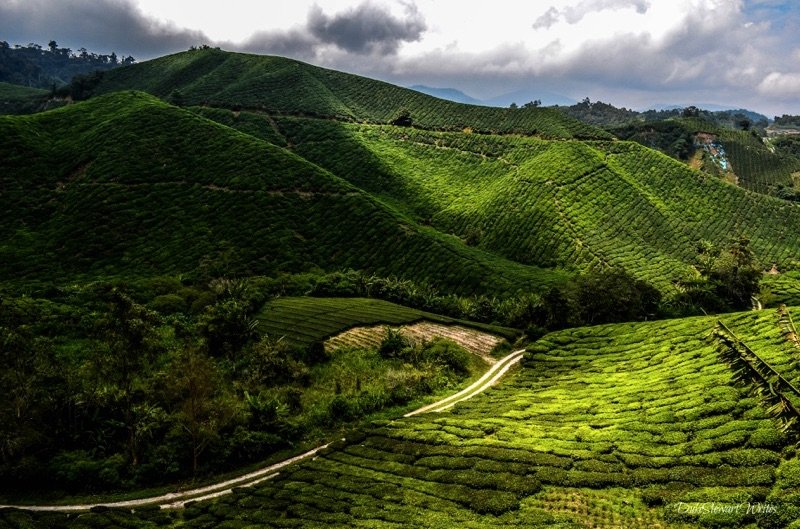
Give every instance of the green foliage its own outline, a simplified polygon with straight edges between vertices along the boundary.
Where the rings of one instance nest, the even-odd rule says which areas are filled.
[[[321,68],[286,58],[230,53],[214,49],[200,49],[168,56],[108,72],[94,91],[97,95],[122,90],[142,90],[165,99],[176,90],[181,91],[186,105],[206,105],[237,110],[257,110],[271,113],[311,116],[375,123],[387,123],[398,118],[403,109],[407,111],[415,126],[430,129],[463,130],[466,126],[482,132],[535,134],[556,138],[609,138],[608,133],[565,116],[556,110],[545,108],[528,108],[517,110],[477,106],[451,102],[379,81]],[[410,121],[403,120],[404,125],[411,125]]]
[[[4,141],[0,149],[5,207],[0,214],[0,272],[9,279],[27,281],[125,276],[129,280],[152,275],[185,274],[203,282],[216,277],[358,268],[385,276],[394,275],[420,282],[434,282],[442,289],[467,293],[486,291],[511,291],[562,275],[522,265],[466,245],[411,221],[362,191],[285,150],[165,104],[145,94],[120,93],[32,117],[0,118]]]
[[[613,270],[599,273],[582,275],[571,284],[571,303],[573,307],[573,323],[577,326],[583,324],[593,324],[640,320],[651,318],[658,313],[661,296],[660,292],[648,283],[636,279],[622,270]]]
[[[748,238],[741,236],[723,251],[707,241],[700,241],[697,248],[697,263],[701,277],[689,279],[683,283],[684,291],[677,299],[677,303],[685,303],[708,312],[719,312],[745,309],[752,306],[754,297],[759,294],[763,272],[756,262]]]
[[[49,94],[46,90],[38,89],[0,82],[0,115],[19,114],[24,114],[33,113],[42,109],[47,105]]]
[[[400,331],[391,328],[390,327],[382,340],[378,349],[379,354],[384,357],[389,358],[400,358],[405,350],[413,347],[413,343]]]
[[[69,83],[76,76],[102,70],[108,70],[126,64],[133,64],[133,57],[125,57],[119,60],[115,53],[107,54],[90,53],[84,48],[79,49],[77,54],[68,48],[59,48],[56,41],[50,41],[50,45],[46,48],[34,43],[24,46],[10,46],[6,41],[0,41],[0,82],[51,90]]]
[[[234,304],[246,317],[277,287],[268,280],[213,280],[208,287],[190,286],[168,276],[125,285],[100,283],[66,288],[45,287],[35,296],[4,296],[0,302],[0,341],[3,364],[0,380],[8,398],[0,401],[0,479],[3,494],[53,492],[42,484],[72,492],[93,492],[137,488],[228,470],[259,460],[308,439],[327,435],[330,430],[453,385],[473,372],[473,357],[450,343],[418,344],[392,359],[383,359],[376,351],[358,350],[327,353],[318,339],[306,346],[265,335],[253,336],[251,325],[236,327],[237,318],[221,318],[221,308]],[[348,323],[359,310],[366,318],[377,309],[402,318],[420,319],[424,313],[378,300],[341,300],[354,310],[341,312]],[[204,311],[194,311],[189,301],[209,295],[212,303]],[[168,307],[169,316],[151,310]]]

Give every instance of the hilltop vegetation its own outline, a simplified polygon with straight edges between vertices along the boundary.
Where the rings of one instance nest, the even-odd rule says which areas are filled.
[[[752,130],[738,130],[720,126],[706,120],[695,117],[691,118],[677,118],[659,122],[634,124],[612,129],[618,137],[634,141],[655,149],[744,188],[761,193],[794,200],[795,186],[793,176],[800,168],[800,158],[790,151],[774,149]]]
[[[406,110],[413,126],[436,129],[461,130],[468,127],[480,132],[538,134],[546,137],[567,138],[608,138],[608,133],[567,117],[552,109],[506,109],[469,105],[442,100],[413,90],[358,76],[321,68],[285,58],[231,53],[213,49],[200,49],[168,56],[106,73],[100,78],[92,93],[99,94],[128,89],[142,90],[180,105],[204,105],[238,110],[242,109],[261,110],[273,114],[307,115],[362,122],[387,123],[394,121]]]
[[[95,54],[81,47],[75,54],[70,48],[60,48],[56,41],[50,41],[46,48],[33,42],[25,46],[19,45],[11,46],[7,41],[0,41],[0,82],[9,83],[34,88],[48,89],[52,91],[71,82],[74,77],[97,71],[102,71],[135,63],[134,58],[130,56],[119,58],[116,53],[106,54]]]
[[[586,98],[580,102],[570,106],[556,106],[560,111],[583,122],[591,124],[605,129],[611,129],[623,126],[646,123],[652,124],[689,115],[699,118],[715,126],[737,130],[743,129],[748,130],[752,128],[762,130],[768,126],[768,117],[745,109],[716,111],[710,111],[691,106],[684,108],[674,108],[659,110],[634,111],[623,107],[619,108],[601,101],[593,101]]]

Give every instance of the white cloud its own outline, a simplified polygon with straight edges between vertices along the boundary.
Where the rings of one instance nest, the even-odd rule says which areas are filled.
[[[771,97],[776,97],[781,98],[786,97],[797,98],[800,93],[800,73],[770,72],[759,84],[757,88],[759,94]]]

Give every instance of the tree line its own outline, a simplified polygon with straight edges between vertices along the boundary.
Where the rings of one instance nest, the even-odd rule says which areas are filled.
[[[26,45],[11,45],[5,41],[0,41],[0,82],[53,90],[69,83],[75,76],[88,74],[95,71],[103,71],[135,63],[134,56],[119,56],[114,52],[107,54],[93,53],[82,47],[77,50],[59,46],[55,40],[51,40],[46,47],[33,43]]]

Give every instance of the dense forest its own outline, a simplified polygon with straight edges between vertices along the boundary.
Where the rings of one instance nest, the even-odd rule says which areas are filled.
[[[653,109],[640,112],[622,107],[622,109],[601,101],[591,101],[588,97],[572,106],[555,107],[566,114],[583,122],[606,128],[619,127],[644,122],[649,123],[658,122],[681,117],[687,117],[700,118],[713,125],[740,130],[748,130],[752,128],[764,129],[769,123],[767,117],[758,113],[744,109],[717,111],[704,110],[693,106],[657,110]]]
[[[74,51],[68,47],[60,48],[55,40],[51,40],[46,47],[33,43],[26,45],[11,45],[5,41],[0,41],[0,82],[4,82],[36,88],[52,89],[60,87],[70,82],[75,76],[84,75],[96,71],[102,71],[134,63],[135,59],[131,56],[118,57],[116,53],[100,54],[89,52],[85,47]]]

